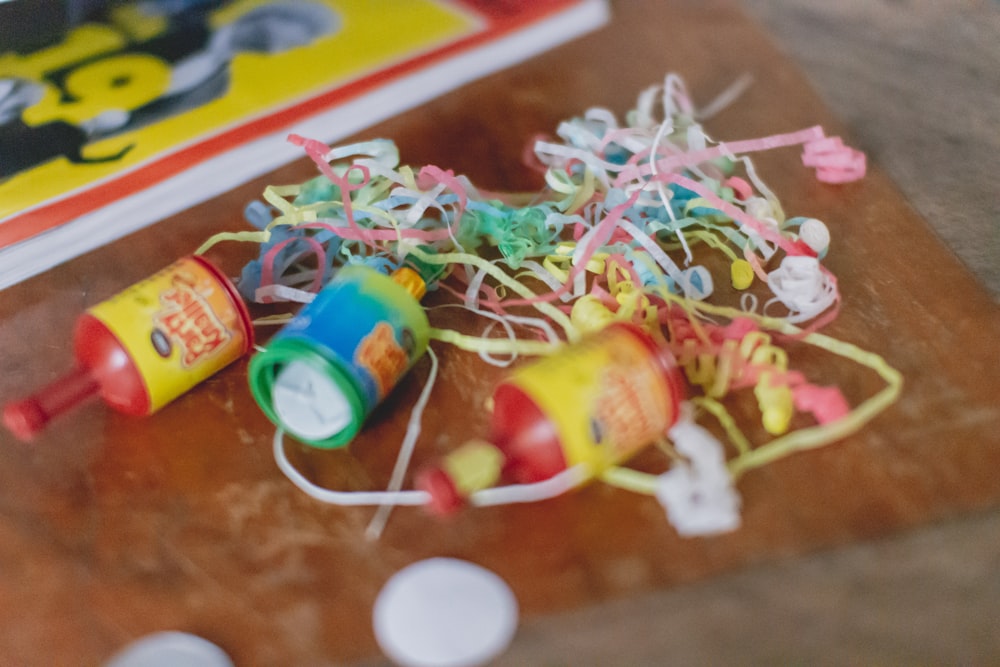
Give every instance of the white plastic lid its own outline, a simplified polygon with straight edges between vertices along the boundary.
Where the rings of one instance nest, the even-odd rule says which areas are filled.
[[[218,646],[200,637],[187,633],[170,631],[152,634],[135,641],[127,646],[107,663],[104,667],[177,667],[181,665],[185,667],[234,667],[233,662]]]
[[[433,558],[412,564],[395,574],[382,589],[375,603],[373,614],[374,630],[378,643],[388,657],[403,667],[468,667],[485,664],[502,653],[508,646],[516,631],[518,619],[518,606],[515,596],[507,584],[493,572],[469,562],[450,558]]]
[[[302,361],[292,361],[280,371],[272,389],[272,404],[283,426],[295,435],[311,440],[322,440],[337,434],[352,422],[352,414],[349,402],[344,394],[334,381],[321,371]]]

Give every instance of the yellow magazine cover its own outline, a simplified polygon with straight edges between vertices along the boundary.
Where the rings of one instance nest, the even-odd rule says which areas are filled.
[[[41,248],[50,265],[111,240],[294,159],[283,139],[289,131],[311,130],[330,142],[474,78],[565,40],[606,20],[602,3],[585,0],[136,0],[114,6],[67,32],[61,41],[25,54],[0,47],[0,288],[46,268]],[[504,59],[482,56],[518,36],[533,39]],[[465,69],[440,69],[475,53],[480,60],[465,59]]]

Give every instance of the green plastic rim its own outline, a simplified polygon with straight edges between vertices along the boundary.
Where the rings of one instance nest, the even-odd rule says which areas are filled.
[[[359,433],[365,417],[365,405],[360,389],[338,364],[307,343],[293,339],[280,339],[252,357],[248,369],[248,378],[251,392],[259,406],[271,422],[280,427],[301,442],[320,449],[335,449],[347,444]],[[333,435],[322,439],[304,437],[288,424],[284,423],[274,406],[273,393],[275,383],[284,366],[296,361],[303,362],[311,366],[331,380],[346,398],[350,410],[351,418],[349,424]]]

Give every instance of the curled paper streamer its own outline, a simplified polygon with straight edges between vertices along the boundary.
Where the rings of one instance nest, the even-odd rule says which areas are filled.
[[[824,270],[816,258],[808,256],[788,256],[783,259],[779,268],[767,275],[768,284],[775,296],[775,300],[786,306],[790,313],[785,319],[791,323],[797,323],[813,319],[834,304],[838,298],[835,279],[832,274]]]
[[[222,241],[258,242],[261,255],[244,269],[239,288],[249,300],[307,302],[341,267],[361,263],[390,270],[408,262],[435,276],[428,286],[483,322],[476,334],[432,327],[432,339],[502,367],[521,357],[547,354],[617,320],[638,324],[674,353],[696,391],[689,419],[670,434],[671,467],[658,475],[617,467],[602,477],[606,482],[662,499],[671,522],[684,534],[705,534],[738,526],[740,500],[732,485],[743,473],[795,452],[822,446],[857,431],[897,399],[903,380],[881,357],[818,332],[838,314],[840,298],[836,276],[823,265],[837,227],[807,216],[787,218],[779,199],[754,169],[753,153],[801,147],[803,163],[824,183],[846,183],[865,175],[865,155],[815,126],[762,137],[715,141],[700,123],[748,85],[744,79],[703,109],[694,104],[681,78],[673,74],[639,94],[634,109],[620,120],[608,109],[593,108],[558,125],[555,138],[535,140],[530,162],[543,171],[544,190],[529,195],[483,193],[464,176],[434,165],[402,165],[397,147],[385,138],[335,148],[305,137],[289,137],[315,162],[320,176],[299,185],[270,186],[246,215],[257,231],[216,234],[203,247]],[[810,346],[876,372],[886,388],[852,406],[837,387],[824,386],[798,372],[788,356],[793,345]],[[301,489],[328,503],[381,505],[370,532],[380,533],[390,506],[427,503],[425,495],[402,489],[398,472],[387,491],[347,493],[319,490],[289,467],[278,433],[274,442],[277,464]],[[536,486],[518,485],[475,492],[472,505],[538,501],[577,487],[586,477],[571,470]],[[743,392],[757,405],[768,442],[751,443],[726,406]],[[404,470],[419,437],[419,414],[428,399],[422,393],[401,447],[399,469]],[[695,420],[715,419],[725,432],[727,449]],[[729,287],[742,292],[739,308],[724,303]]]
[[[670,436],[678,453],[685,457],[657,478],[656,497],[664,507],[673,526],[682,536],[709,535],[732,531],[739,527],[741,501],[726,467],[723,447],[709,432],[688,419],[682,419],[671,429]]]
[[[802,156],[802,161],[805,166],[814,167],[816,171],[817,179],[827,183],[845,183],[862,179],[866,172],[866,157],[861,151],[846,146],[839,137],[829,137],[812,141],[805,145]]]

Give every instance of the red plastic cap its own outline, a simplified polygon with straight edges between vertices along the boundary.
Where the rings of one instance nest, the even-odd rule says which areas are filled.
[[[511,381],[504,381],[494,391],[494,406],[491,422],[491,439],[503,452],[506,458],[502,473],[503,479],[516,483],[533,483],[548,479],[567,469],[567,462],[556,425],[522,387]]]
[[[24,399],[5,405],[3,412],[3,420],[5,427],[21,440],[28,441],[44,429],[51,420],[97,394],[100,386],[96,378],[85,367],[76,367],[72,371],[50,383]]]
[[[426,507],[433,514],[444,517],[453,515],[459,511],[466,503],[465,499],[459,492],[454,482],[448,474],[440,467],[429,467],[419,472],[415,480],[416,487],[428,493],[431,499]]]
[[[3,423],[8,430],[19,439],[25,442],[31,441],[35,435],[44,429],[49,420],[48,416],[35,399],[31,398],[11,403],[4,406],[3,413]]]

